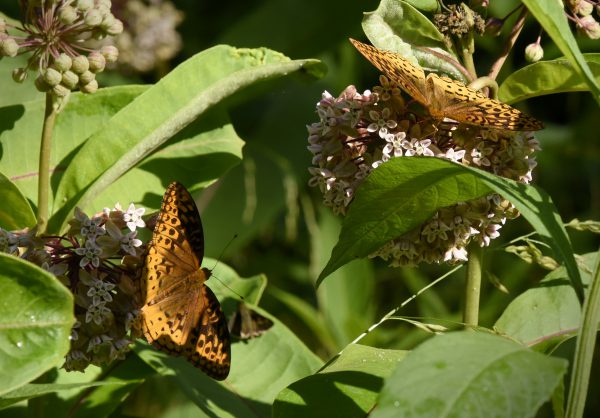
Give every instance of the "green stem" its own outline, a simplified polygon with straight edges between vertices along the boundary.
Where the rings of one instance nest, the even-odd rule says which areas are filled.
[[[589,292],[583,306],[583,317],[577,340],[569,393],[567,401],[566,418],[580,418],[583,416],[588,389],[592,362],[595,346],[598,320],[600,320],[600,250],[597,254],[596,264]]]
[[[463,321],[467,329],[471,329],[478,326],[479,314],[479,307],[481,284],[483,261],[483,251],[479,244],[473,241],[469,246],[469,256],[466,273],[465,294],[465,301],[464,306]]]
[[[475,90],[481,90],[484,88],[489,88],[490,92],[489,96],[492,98],[497,98],[498,90],[498,86],[497,82],[493,79],[487,76],[483,76],[478,78],[469,84],[469,88],[470,87]]]
[[[488,75],[492,79],[496,79],[500,71],[515,43],[524,26],[528,11],[527,7],[522,7],[521,11],[505,45],[504,49],[501,55],[492,66]]]
[[[39,160],[38,187],[38,235],[45,233],[48,221],[49,206],[50,172],[50,163],[52,140],[52,135],[55,123],[57,112],[54,106],[53,96],[49,93],[46,93],[46,98],[45,111],[41,141]]]

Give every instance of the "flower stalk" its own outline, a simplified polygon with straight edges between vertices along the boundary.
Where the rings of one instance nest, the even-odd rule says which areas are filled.
[[[465,290],[465,300],[464,305],[463,320],[466,329],[472,329],[478,326],[482,271],[483,265],[483,249],[475,242],[471,242],[469,246],[469,259],[467,263]]]
[[[38,226],[37,230],[39,236],[45,233],[48,221],[49,213],[50,166],[52,142],[52,136],[57,114],[57,109],[54,105],[53,97],[50,93],[46,93],[45,113],[41,138],[39,161],[38,186]]]

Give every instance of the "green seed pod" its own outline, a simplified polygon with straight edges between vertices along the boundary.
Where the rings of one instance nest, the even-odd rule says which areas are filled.
[[[56,69],[61,72],[64,72],[71,69],[72,64],[72,60],[70,56],[64,53],[61,53],[54,61],[52,65]]]
[[[60,9],[60,10],[58,15],[60,22],[66,25],[69,25],[73,23],[78,17],[78,13],[76,9],[70,6],[65,6]]]
[[[89,83],[81,87],[80,88],[81,92],[88,94],[90,94],[96,92],[98,88],[98,84],[97,80],[94,79]]]
[[[97,51],[92,51],[88,56],[89,66],[89,70],[95,73],[101,72],[104,70],[106,63],[106,59],[101,53]]]
[[[105,58],[108,63],[113,63],[117,61],[119,53],[118,49],[115,46],[109,45],[108,45],[101,47],[100,52]]]
[[[44,80],[49,86],[53,87],[59,84],[62,80],[62,75],[60,72],[53,68],[48,68],[44,71],[43,76]]]
[[[72,63],[71,70],[78,74],[82,74],[83,73],[89,69],[89,63],[88,58],[82,55],[79,55],[73,58]]]
[[[84,17],[84,21],[87,26],[94,27],[99,25],[102,23],[103,17],[101,13],[97,10],[95,9],[91,9],[86,12]]]
[[[88,84],[95,79],[95,74],[88,70],[84,72],[79,75],[79,85],[84,86]]]
[[[0,57],[3,56],[14,57],[18,54],[19,46],[13,38],[9,37],[5,37],[4,39],[0,39]]]
[[[19,83],[23,83],[26,79],[28,74],[26,68],[15,68],[12,72],[12,77],[15,82]]]
[[[74,72],[70,71],[65,71],[62,75],[62,79],[61,84],[68,88],[72,90],[78,85],[79,81],[79,77]]]

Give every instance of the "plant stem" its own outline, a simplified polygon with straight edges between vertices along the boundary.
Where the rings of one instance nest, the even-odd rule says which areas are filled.
[[[469,246],[469,256],[466,273],[465,294],[465,301],[464,306],[463,321],[466,329],[471,329],[478,326],[480,296],[483,261],[483,251],[479,244],[473,241]]]
[[[567,400],[566,418],[579,418],[583,417],[586,399],[588,391],[590,373],[595,347],[598,320],[600,320],[600,250],[597,254],[595,270],[592,275],[592,280],[589,292],[584,302],[583,308],[582,321],[577,339],[569,392]]]
[[[469,88],[470,87],[475,90],[481,90],[484,88],[488,88],[490,91],[489,97],[493,98],[497,98],[498,90],[498,85],[496,81],[486,76],[483,77],[480,77],[475,80],[469,84]]]
[[[490,70],[488,77],[495,80],[502,67],[514,45],[520,33],[524,26],[525,20],[527,16],[528,12],[527,8],[523,7],[512,30],[506,43],[502,55],[495,61]]]
[[[38,187],[38,235],[45,233],[48,220],[49,198],[48,200],[50,185],[50,162],[52,142],[52,135],[55,123],[57,112],[53,104],[53,99],[51,93],[46,93],[46,98],[45,111],[41,141],[39,160]]]

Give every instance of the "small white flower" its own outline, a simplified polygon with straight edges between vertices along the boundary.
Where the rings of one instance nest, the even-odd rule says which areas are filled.
[[[145,227],[145,223],[142,218],[142,216],[145,212],[145,208],[135,208],[135,204],[131,203],[127,210],[123,215],[123,219],[126,223],[127,227],[132,231],[135,231],[136,227]]]
[[[142,245],[142,241],[136,238],[137,231],[131,231],[122,237],[120,241],[121,247],[124,251],[136,257],[136,247],[140,247]]]
[[[75,254],[82,256],[79,265],[83,268],[91,263],[94,268],[99,267],[100,263],[99,255],[102,253],[102,249],[92,240],[87,240],[84,247],[80,247],[75,249]]]
[[[423,155],[424,156],[434,156],[433,150],[429,149],[432,143],[430,139],[419,140],[414,138],[409,141],[407,140],[402,140],[402,147],[406,150],[404,154],[407,156]]]
[[[86,323],[94,322],[95,324],[100,325],[103,321],[111,312],[111,310],[105,306],[106,302],[102,301],[97,304],[93,304],[89,306],[86,315]]]
[[[453,247],[447,251],[444,255],[444,261],[468,261],[468,253],[465,248],[461,248]]]
[[[447,150],[445,154],[442,154],[442,157],[454,162],[460,163],[461,161],[464,157],[467,151],[463,150],[455,151],[454,148],[451,148]]]
[[[395,134],[388,134],[385,138],[387,143],[384,147],[382,151],[383,155],[387,155],[389,157],[393,156],[394,157],[401,157],[403,154],[403,149],[402,144],[406,137],[406,132],[399,132]]]
[[[389,119],[391,112],[387,107],[383,109],[380,116],[380,113],[372,109],[369,113],[369,117],[374,121],[368,125],[367,130],[369,132],[377,132],[381,138],[385,138],[388,133],[388,129],[393,129],[397,127],[397,121]]]

